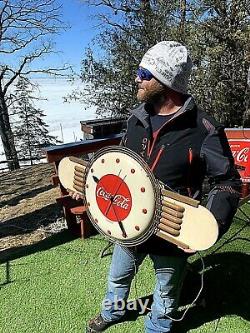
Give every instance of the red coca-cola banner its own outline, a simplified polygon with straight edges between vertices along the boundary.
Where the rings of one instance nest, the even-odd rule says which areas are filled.
[[[248,139],[233,139],[229,140],[230,147],[233,155],[236,166],[241,176],[243,182],[250,182],[250,140]]]

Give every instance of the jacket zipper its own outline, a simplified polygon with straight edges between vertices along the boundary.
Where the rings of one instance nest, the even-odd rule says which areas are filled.
[[[155,133],[152,144],[150,139],[148,139],[147,152],[147,160],[149,160],[158,137],[161,130],[168,124],[178,117],[184,113],[180,113],[177,111],[175,115],[161,126]],[[152,172],[155,168],[165,148],[165,144],[164,146],[163,144],[158,152],[154,162],[150,169],[151,169]]]
[[[193,152],[191,147],[190,146],[188,153],[189,168],[188,175],[188,185],[187,190],[189,197],[192,197],[192,193],[190,185],[191,185],[191,167],[193,159]]]
[[[153,172],[156,166],[157,165],[160,158],[164,150],[165,146],[163,145],[162,145],[158,152],[156,157],[151,167],[150,168],[152,172]]]

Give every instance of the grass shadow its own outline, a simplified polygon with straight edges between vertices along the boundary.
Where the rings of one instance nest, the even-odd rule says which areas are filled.
[[[0,209],[1,208],[7,205],[10,206],[14,206],[18,204],[21,200],[35,197],[37,195],[40,193],[50,190],[52,187],[53,189],[53,185],[44,185],[46,186],[39,187],[34,189],[30,191],[28,191],[16,196],[13,198],[7,200],[1,201],[0,205]],[[14,193],[9,192],[11,193],[7,193],[9,195]],[[6,193],[6,192],[4,193],[5,195]]]
[[[35,244],[18,247],[11,248],[1,251],[0,256],[0,264],[1,264],[26,256],[33,254],[37,252],[45,251],[52,248],[57,246],[71,241],[75,239],[76,237],[69,233],[68,230],[63,230],[63,231],[53,234],[49,237],[43,240],[38,242]]]
[[[52,235],[44,240],[40,241],[35,244],[12,248],[4,250],[0,254],[0,263],[1,265],[5,264],[5,281],[0,284],[0,289],[7,285],[11,284],[13,282],[11,272],[12,261],[35,253],[48,250],[57,246],[71,241],[76,238],[66,230],[62,231]]]
[[[42,226],[47,226],[55,221],[61,214],[61,210],[57,203],[53,203],[44,207],[40,209],[35,210],[31,212],[5,221],[1,223],[0,228],[0,238],[9,236],[13,236],[20,235],[32,232],[36,230]]]
[[[208,322],[221,319],[221,317],[229,315],[236,315],[246,320],[250,320],[250,315],[249,311],[250,305],[250,298],[249,300],[250,288],[249,280],[250,272],[250,258],[247,254],[236,252],[226,252],[224,253],[218,253],[209,255],[204,258],[205,262],[206,270],[204,274],[204,287],[201,295],[202,303],[189,310],[185,319],[176,326],[176,333],[185,333],[192,329],[197,328]],[[200,279],[197,273],[195,278],[193,272],[184,283],[182,294],[182,302],[191,301],[195,296],[200,286]],[[194,272],[200,270],[201,265],[198,259],[191,266]]]

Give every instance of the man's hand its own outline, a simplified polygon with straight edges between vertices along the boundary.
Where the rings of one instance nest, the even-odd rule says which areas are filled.
[[[73,199],[79,201],[83,199],[83,195],[81,195],[81,194],[76,192],[70,191],[69,194],[72,198]]]
[[[189,249],[185,249],[179,246],[177,247],[182,250],[186,253],[193,254],[197,252],[196,250],[188,248]]]

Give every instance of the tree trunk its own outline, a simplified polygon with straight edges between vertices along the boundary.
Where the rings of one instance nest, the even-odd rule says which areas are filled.
[[[152,32],[154,28],[153,26],[152,17],[152,10],[150,2],[150,0],[141,0],[141,6],[143,14],[144,27],[145,31],[145,45],[146,49],[153,46],[154,43],[155,45],[155,40],[153,39],[150,33],[151,32]]]
[[[6,104],[4,96],[0,94],[0,134],[8,166],[9,170],[11,171],[20,168],[20,167],[16,150],[14,143],[14,139],[10,124],[8,110],[8,108]]]
[[[185,0],[180,0],[180,12],[181,16],[180,21],[180,38],[183,43],[185,43],[185,32],[186,16],[186,9],[187,1]]]
[[[30,138],[29,121],[27,111],[27,107],[26,102],[24,107],[25,111],[25,119],[26,127],[27,135],[28,147],[29,157],[31,165],[31,166],[33,165],[32,150],[30,142]]]

